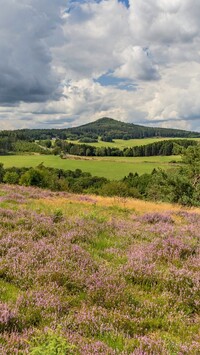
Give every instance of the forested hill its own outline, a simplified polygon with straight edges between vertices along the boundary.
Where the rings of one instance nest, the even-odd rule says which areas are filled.
[[[88,136],[88,137],[97,135],[108,141],[112,139],[130,139],[134,138],[157,137],[179,137],[184,138],[200,137],[200,133],[175,129],[149,127],[127,123],[115,120],[111,118],[104,117],[96,121],[74,128],[68,129],[72,134],[80,136]]]
[[[66,138],[73,139],[85,139],[85,142],[96,141],[100,136],[103,141],[112,141],[112,139],[124,139],[126,140],[134,138],[157,137],[168,137],[191,138],[200,137],[200,133],[176,129],[160,128],[149,127],[127,123],[115,120],[111,118],[105,117],[90,123],[77,127],[72,128],[54,129],[24,129],[12,131],[0,131],[0,140],[8,136],[11,141],[20,140],[29,140],[27,141],[42,140],[55,138],[66,139]]]

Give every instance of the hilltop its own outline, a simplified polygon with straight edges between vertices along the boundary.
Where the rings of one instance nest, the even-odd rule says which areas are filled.
[[[176,129],[166,128],[162,128],[150,127],[138,125],[131,123],[127,123],[110,118],[104,117],[93,122],[77,127],[68,129],[68,132],[75,135],[82,136],[94,137],[96,135],[97,137],[100,136],[103,138],[118,139],[146,138],[147,137],[178,137],[185,138],[200,137],[200,133]]]
[[[194,138],[200,137],[200,133],[196,132],[169,128],[149,127],[135,124],[131,123],[127,123],[110,118],[104,117],[95,121],[77,127],[57,129],[25,129],[5,131],[0,131],[0,139],[5,137],[9,137],[13,139],[26,140],[42,140],[56,138],[64,139],[68,138],[76,139],[85,138],[98,139],[100,136],[102,140],[108,141],[112,141],[112,139],[126,139],[124,140],[139,138],[164,137]]]

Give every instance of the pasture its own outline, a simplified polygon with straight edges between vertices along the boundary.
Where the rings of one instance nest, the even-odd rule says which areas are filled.
[[[85,172],[88,172],[95,176],[105,177],[112,180],[117,180],[122,179],[126,174],[127,176],[130,172],[134,173],[137,172],[138,174],[149,173],[155,168],[169,169],[176,166],[178,164],[172,164],[169,162],[174,161],[181,162],[181,156],[166,156],[144,157],[96,157],[89,158],[83,157],[76,157],[70,156],[66,159],[62,159],[58,156],[50,155],[14,155],[12,156],[0,156],[0,162],[3,163],[6,168],[14,166],[17,167],[35,167],[41,163],[48,167],[70,170],[80,169]]]
[[[82,143],[77,140],[73,141],[68,140],[66,141],[71,142],[77,144],[85,144],[97,147],[109,147],[114,148],[114,147],[118,148],[122,150],[125,148],[130,148],[132,147],[145,145],[150,144],[161,141],[167,140],[171,140],[184,139],[182,138],[172,138],[154,137],[154,138],[134,139],[127,140],[117,139],[113,140],[113,142],[104,142],[99,139],[99,141],[95,143]],[[200,138],[191,138],[191,140],[195,140],[200,142]]]

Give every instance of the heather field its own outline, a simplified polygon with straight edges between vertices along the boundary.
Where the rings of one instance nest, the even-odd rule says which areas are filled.
[[[1,337],[0,354],[62,355],[66,354],[93,355],[97,354],[108,355],[122,354],[143,355],[169,354],[174,355],[199,354],[200,344],[200,320],[199,316],[200,302],[200,283],[199,279],[200,263],[199,245],[200,231],[200,210],[187,210],[180,207],[134,200],[116,199],[51,192],[39,189],[5,185],[0,185],[0,192],[0,325]]]

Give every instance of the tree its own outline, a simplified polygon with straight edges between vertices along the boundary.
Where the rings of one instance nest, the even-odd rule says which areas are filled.
[[[52,144],[51,140],[45,140],[44,143],[47,148],[51,148]]]
[[[198,180],[200,184],[200,145],[196,145],[198,146],[191,146],[186,149],[183,156],[183,163],[187,164],[187,171],[189,175],[193,180],[194,178],[194,182]]]
[[[125,149],[124,150],[124,156],[129,157],[133,156],[133,152],[131,148],[127,148]]]
[[[31,186],[46,187],[47,184],[45,182],[45,175],[41,170],[37,169],[34,169],[32,168],[30,169],[22,175],[19,181],[19,183],[20,185]]]
[[[86,150],[86,156],[91,156],[92,154],[92,150],[88,147]]]
[[[3,179],[5,171],[2,163],[0,163],[0,183],[3,182]]]

